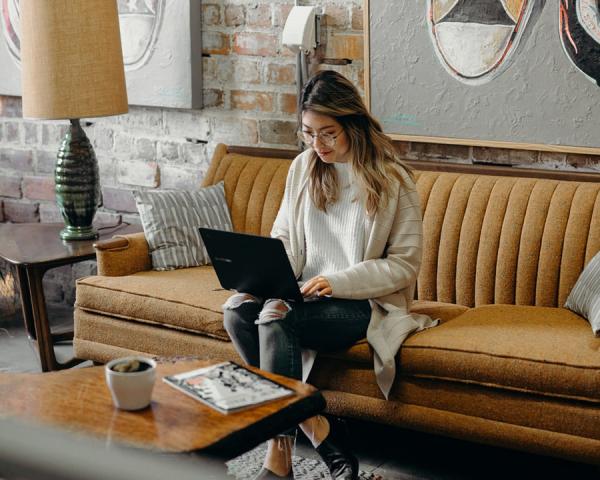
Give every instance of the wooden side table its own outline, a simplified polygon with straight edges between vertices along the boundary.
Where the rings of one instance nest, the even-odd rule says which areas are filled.
[[[55,357],[54,343],[73,339],[73,328],[52,331],[49,324],[42,282],[43,277],[47,270],[61,266],[95,259],[95,250],[93,246],[97,240],[75,241],[63,241],[58,235],[64,224],[43,224],[39,223],[21,224],[0,223],[0,257],[14,265],[21,294],[21,304],[25,327],[29,337],[35,344],[39,354],[42,371],[57,370],[74,366],[83,361],[75,358],[60,364]],[[99,224],[100,239],[110,238],[114,235],[141,232],[141,226],[121,224],[115,227],[105,228]]]

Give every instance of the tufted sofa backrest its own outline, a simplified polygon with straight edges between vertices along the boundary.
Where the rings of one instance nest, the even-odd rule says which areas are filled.
[[[226,198],[232,218],[233,227],[235,231],[258,235],[268,236],[278,211],[283,196],[287,174],[292,161],[288,158],[269,158],[262,156],[254,156],[246,154],[228,153],[226,145],[220,144],[216,148],[210,167],[203,181],[203,186],[212,185],[224,180]]]
[[[418,281],[418,298],[471,306],[495,303],[548,306],[562,306],[584,266],[600,248],[600,183],[421,171],[415,172],[423,212],[424,230],[423,260]],[[285,158],[272,158],[227,152],[227,146],[218,145],[203,184],[209,185],[224,181],[227,200],[235,231],[268,236],[284,192],[286,175],[290,165],[289,155]]]
[[[506,304],[552,306],[562,306],[584,266],[600,248],[600,183],[575,182],[526,178],[429,172],[417,172],[417,185],[423,210],[424,228],[423,260],[418,283],[418,298],[459,304],[471,307],[486,304]]]

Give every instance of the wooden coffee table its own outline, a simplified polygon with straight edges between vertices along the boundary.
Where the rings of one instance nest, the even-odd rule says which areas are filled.
[[[74,369],[48,373],[0,374],[0,416],[18,417],[98,437],[107,445],[112,441],[165,452],[185,452],[202,451],[230,458],[249,450],[277,434],[322,411],[325,406],[325,399],[314,387],[289,378],[260,371],[264,375],[293,389],[295,395],[237,412],[222,414],[165,384],[161,377],[206,366],[216,362],[204,360],[187,360],[158,364],[156,382],[150,407],[136,412],[122,411],[115,408],[105,382],[103,366]]]

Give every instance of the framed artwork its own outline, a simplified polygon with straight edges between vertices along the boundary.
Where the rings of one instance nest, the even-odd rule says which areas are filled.
[[[0,11],[1,31],[2,37],[0,41],[0,94],[16,96],[21,96],[20,71],[20,25],[19,4],[19,0],[0,0]]]
[[[122,45],[129,103],[135,105],[180,108],[202,108],[201,0],[118,0],[118,6]],[[0,0],[0,12],[2,32],[0,43],[0,94],[21,96],[20,76],[20,25],[19,0]]]
[[[118,0],[121,34],[129,104],[179,108],[202,108],[202,58],[201,35],[201,0]]]
[[[577,153],[600,154],[600,0],[409,0],[398,2],[379,0],[365,0],[366,95],[370,110],[381,122],[386,133],[399,140],[515,148]]]

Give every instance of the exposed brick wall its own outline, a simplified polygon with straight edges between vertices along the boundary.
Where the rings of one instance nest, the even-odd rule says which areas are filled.
[[[132,107],[127,115],[89,120],[90,125],[84,127],[94,146],[99,163],[104,203],[97,215],[98,221],[113,222],[121,215],[127,221],[138,222],[131,190],[138,188],[165,188],[192,189],[197,187],[205,174],[216,143],[290,148],[295,146],[295,55],[281,45],[281,31],[294,2],[289,0],[262,2],[242,0],[208,0],[202,3],[203,25],[203,93],[205,108],[195,111],[140,107]],[[53,197],[53,169],[58,147],[66,128],[66,122],[22,120],[21,98],[0,96],[0,221],[25,222],[61,222]],[[364,90],[364,48],[362,0],[326,0],[322,2],[301,2],[321,6],[324,13],[318,59],[349,60],[347,65],[319,65],[314,60],[310,68],[330,68],[340,71]],[[407,158],[441,160],[460,163],[485,162],[519,165],[544,165],[550,169],[595,168],[600,163],[597,157],[438,144],[404,143],[398,147]],[[72,291],[58,285],[73,280],[73,272],[83,269],[64,267],[62,273],[49,274],[46,279],[49,301],[72,302]]]

